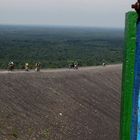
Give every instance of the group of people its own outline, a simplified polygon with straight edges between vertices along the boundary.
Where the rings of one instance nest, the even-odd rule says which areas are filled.
[[[69,65],[70,70],[71,68],[76,69],[78,69],[79,64],[78,64],[77,60],[76,62],[73,62],[70,64]]]
[[[13,71],[15,69],[15,65],[13,61],[10,61],[8,65],[8,71]],[[35,66],[35,71],[38,71],[36,72],[40,71],[41,65],[40,61],[39,63],[36,63]],[[24,71],[29,71],[30,69],[29,63],[25,63],[24,69],[26,70]]]
[[[77,61],[73,62],[70,64],[69,65],[69,69],[78,69],[79,65]],[[15,65],[13,61],[10,61],[8,65],[8,71],[13,71],[15,69]],[[41,63],[39,62],[37,63],[35,63],[35,71],[38,71],[36,72],[40,71],[41,65]],[[30,66],[29,63],[25,63],[24,67],[25,71],[29,71],[30,70]],[[102,66],[106,66],[106,63],[104,62],[103,61]]]

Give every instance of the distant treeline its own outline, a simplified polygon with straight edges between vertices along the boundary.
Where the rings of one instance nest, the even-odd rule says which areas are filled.
[[[7,64],[11,61],[15,62],[17,68],[22,68],[27,61],[30,64],[34,64],[37,62],[41,62],[43,68],[55,68],[68,67],[68,65],[74,61],[78,61],[80,66],[86,66],[99,65],[104,62],[109,64],[122,62],[123,35],[123,31],[115,29],[108,29],[86,28],[72,28],[42,27],[34,27],[12,26],[0,26],[0,68],[7,68]]]

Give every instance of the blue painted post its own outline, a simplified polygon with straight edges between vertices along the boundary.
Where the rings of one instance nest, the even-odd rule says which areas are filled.
[[[135,78],[137,83],[136,84],[135,89],[136,95],[138,102],[138,106],[137,110],[138,114],[138,117],[136,121],[137,121],[137,140],[140,140],[140,20],[138,20],[137,27],[137,34],[136,49],[136,62],[135,66],[136,64],[135,69],[136,73]]]
[[[138,22],[137,26],[136,41],[135,59],[135,63],[134,76],[134,87],[133,100],[133,104],[132,119],[132,127],[131,136],[131,140],[140,140],[138,137],[139,137],[138,126],[139,128],[138,120],[140,119],[139,108],[139,104],[140,100],[139,99],[140,83],[140,22]]]

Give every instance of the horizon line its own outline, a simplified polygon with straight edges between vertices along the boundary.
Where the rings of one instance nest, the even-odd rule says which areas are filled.
[[[65,28],[63,27],[70,28],[96,28],[100,29],[98,28],[103,29],[119,29],[124,30],[124,28],[122,27],[110,27],[96,26],[92,26],[88,25],[90,26],[86,25],[57,25],[51,24],[53,25],[45,24],[47,25],[43,24],[13,24],[9,23],[11,24],[5,23],[0,23],[0,26],[19,26],[34,27],[58,27]]]

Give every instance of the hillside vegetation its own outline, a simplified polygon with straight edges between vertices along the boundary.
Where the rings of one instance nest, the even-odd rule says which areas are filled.
[[[100,65],[103,61],[107,63],[120,63],[122,60],[123,35],[123,31],[118,29],[107,29],[89,28],[55,27],[42,27],[20,26],[7,26],[1,25],[0,28],[0,68],[7,68],[7,63],[11,60],[15,62],[17,68],[22,68],[25,62],[29,62],[32,66],[36,62],[41,62],[43,68],[54,68],[67,67],[69,63],[74,61],[78,61],[81,66],[85,66]]]

